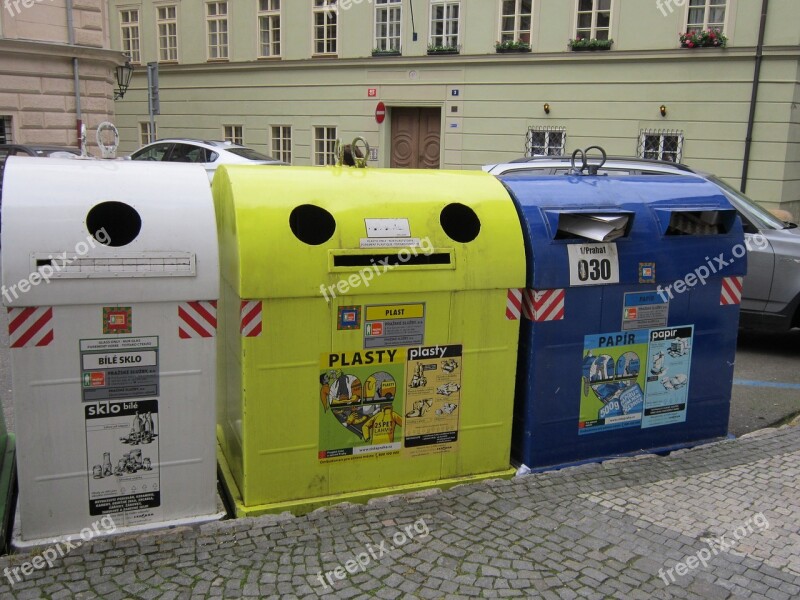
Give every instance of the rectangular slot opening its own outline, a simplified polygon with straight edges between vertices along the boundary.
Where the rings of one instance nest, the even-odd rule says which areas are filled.
[[[555,231],[554,239],[585,240],[600,242],[611,242],[628,235],[633,221],[633,214],[621,212],[559,212],[554,215],[555,219],[550,218],[551,226]]]
[[[406,250],[400,252],[371,254],[355,254],[333,255],[333,267],[356,267],[389,266],[393,267],[412,266],[447,265],[451,265],[452,257],[451,253],[435,253],[427,254],[410,252]]]
[[[48,254],[33,252],[30,263],[33,270],[46,275],[48,279],[105,278],[196,276],[196,259],[194,253],[180,252],[150,252],[132,253],[98,256],[90,256],[64,252]]]
[[[692,235],[696,236],[707,235],[723,235],[729,233],[735,221],[736,212],[732,210],[680,210],[678,211],[669,211],[669,220],[663,235],[670,236]],[[662,223],[667,220],[663,218]]]

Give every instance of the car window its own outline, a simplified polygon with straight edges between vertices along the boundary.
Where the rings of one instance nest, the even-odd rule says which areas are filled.
[[[141,149],[135,152],[131,156],[131,160],[159,161],[164,160],[169,149],[172,144],[170,143],[158,143]]]
[[[619,176],[626,176],[632,174],[629,170],[611,169],[598,169],[598,175]],[[556,168],[553,172],[558,175],[563,175],[569,173],[571,170],[571,168]]]
[[[239,147],[235,147],[231,148],[226,148],[227,151],[233,154],[249,160],[268,161],[273,161],[274,159],[267,155],[260,153],[249,148]]]
[[[757,204],[752,200],[725,182],[713,175],[710,175],[706,178],[720,187],[731,202],[741,213],[743,220],[747,221],[758,229],[786,229],[786,224],[782,221]],[[750,231],[745,227],[746,233],[757,233],[757,231]]]
[[[80,152],[64,148],[66,149],[52,149],[43,151],[43,155],[50,157],[65,158],[72,158],[81,155]]]
[[[200,163],[208,162],[206,161],[207,150],[202,147],[190,144],[176,143],[173,148],[168,158],[169,162]]]

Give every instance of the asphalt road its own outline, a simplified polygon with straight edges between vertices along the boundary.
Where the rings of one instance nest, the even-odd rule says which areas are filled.
[[[800,411],[800,328],[784,334],[769,334],[746,330],[740,330],[736,360],[734,385],[729,431],[736,436],[784,421]]]

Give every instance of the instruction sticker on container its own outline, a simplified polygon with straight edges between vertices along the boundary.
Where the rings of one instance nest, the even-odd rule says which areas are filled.
[[[406,353],[404,349],[386,349],[323,354],[321,358],[320,381],[319,446],[318,457],[321,462],[351,460],[361,457],[399,453],[402,447],[403,409],[403,388]]]
[[[158,336],[150,337],[89,339],[80,341],[82,396],[83,402],[103,401],[159,396],[159,379]]]
[[[640,292],[626,293],[624,297],[622,321],[622,327],[623,331],[663,327],[667,326],[669,310],[669,301],[655,291],[650,292]]]
[[[420,302],[415,304],[373,305],[365,307],[364,332],[364,349],[404,346],[414,346],[424,344],[425,323],[425,304]]]
[[[627,427],[645,428],[684,422],[686,418],[693,337],[693,325],[686,325],[585,336],[582,378],[582,384],[579,423],[579,435]]]
[[[89,511],[92,516],[109,514],[122,517],[121,525],[132,525],[148,523],[156,520],[160,505],[159,421],[157,399],[123,402],[102,402],[83,405],[86,429],[89,500]]]
[[[643,370],[648,350],[648,330],[585,336],[581,381],[581,395],[579,425],[579,434],[591,433],[629,427],[640,427],[644,405],[645,374]]]
[[[411,238],[411,233],[409,221],[407,218],[369,218],[365,220],[366,231],[368,238]]]
[[[455,451],[457,447],[461,398],[462,345],[457,345],[409,348],[407,351],[408,359],[406,374],[406,398],[405,409],[406,425],[404,435],[405,445],[410,456]]]
[[[360,243],[360,249],[379,248],[420,248],[422,245],[420,238],[361,238]]]
[[[647,384],[642,425],[643,428],[686,422],[691,355],[693,340],[693,325],[676,327],[656,329],[649,332],[650,339],[647,378]]]
[[[593,243],[589,244],[567,244],[569,261],[570,277],[570,286],[601,285],[619,283],[619,261],[616,243]]]

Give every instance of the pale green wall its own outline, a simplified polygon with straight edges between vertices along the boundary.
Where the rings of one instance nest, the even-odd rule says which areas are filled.
[[[686,0],[660,0],[662,9],[655,0],[613,0],[612,34],[615,50],[663,50],[679,48],[678,34],[686,28]],[[574,36],[575,4],[574,0],[534,0],[533,51],[538,52],[566,52],[568,39]],[[499,35],[499,0],[461,0],[462,55],[477,55],[493,53],[493,46]],[[363,1],[339,12],[339,58],[369,57],[374,46],[374,4],[368,0]],[[180,63],[205,63],[207,59],[206,47],[205,0],[174,0],[179,12]],[[284,0],[282,12],[284,35],[283,60],[299,60],[311,57],[311,0]],[[257,0],[229,0],[229,17],[231,36],[231,62],[257,60]],[[797,46],[800,42],[800,4],[795,0],[771,0],[766,42],[770,46]],[[760,0],[730,0],[726,28],[730,47],[746,47],[756,45],[761,5]],[[410,0],[403,0],[402,48],[404,56],[422,56],[426,54],[429,34],[429,0],[413,0],[418,41],[412,41]],[[156,57],[155,16],[154,2],[146,0],[111,0],[111,27],[114,41],[118,46],[119,32],[118,9],[140,7],[145,62]],[[172,3],[167,0],[159,0],[160,5]]]
[[[498,35],[499,0],[462,0],[462,56],[428,57],[429,2],[413,0],[418,41],[413,43],[408,0],[403,1],[402,58],[372,58],[374,6],[366,0],[340,12],[339,58],[312,59],[311,0],[284,0],[282,59],[257,60],[256,0],[230,1],[231,62],[220,64],[206,62],[204,1],[179,0],[180,65],[162,65],[159,137],[178,136],[221,139],[223,124],[244,124],[245,144],[269,152],[270,125],[292,125],[294,164],[310,164],[313,125],[337,126],[343,139],[362,134],[381,150],[378,165],[388,165],[391,106],[442,106],[443,168],[473,168],[522,156],[528,126],[566,126],[568,151],[600,142],[612,154],[635,155],[640,128],[679,129],[685,134],[683,161],[694,167],[718,173],[737,186],[741,173],[761,2],[754,0],[730,0],[726,29],[730,40],[728,49],[679,49],[678,33],[685,28],[686,6],[663,16],[654,0],[613,0],[612,52],[569,53],[566,41],[574,35],[574,0],[536,0],[532,54],[498,55],[493,51]],[[771,0],[748,189],[749,195],[770,205],[788,207],[800,218],[800,71],[800,1]],[[146,120],[145,80],[140,69],[127,96],[116,105],[124,152],[138,148],[138,122]],[[156,57],[154,3],[111,1],[112,33],[118,46],[118,8],[140,7],[144,62]],[[390,106],[389,120],[380,127],[372,117],[377,99]],[[367,88],[378,88],[378,99],[367,97]],[[661,103],[669,107],[666,119],[657,112]],[[551,105],[550,116],[543,112],[544,101]]]

